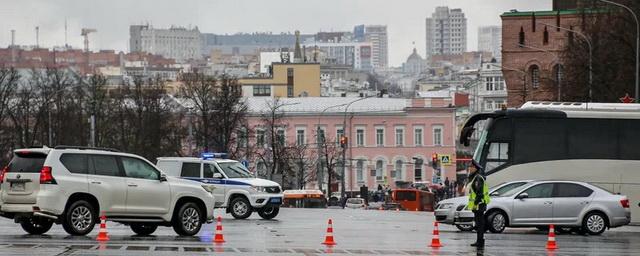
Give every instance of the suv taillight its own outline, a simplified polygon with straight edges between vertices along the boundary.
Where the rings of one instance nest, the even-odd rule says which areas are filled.
[[[52,175],[52,168],[49,166],[43,166],[40,172],[40,184],[56,184],[55,180]]]
[[[6,166],[1,170],[0,171],[0,184],[2,184],[4,180],[5,173],[7,173],[9,169],[8,166]]]
[[[622,199],[620,202],[623,208],[628,208],[630,207],[629,200],[627,199]]]

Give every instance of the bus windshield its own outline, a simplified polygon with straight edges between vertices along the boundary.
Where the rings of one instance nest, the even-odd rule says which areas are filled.
[[[480,123],[478,123],[479,128],[481,125],[485,125],[484,126],[481,132],[480,138],[476,147],[476,149],[473,156],[473,160],[477,162],[477,163],[481,163],[482,149],[483,149],[487,139],[489,125],[491,124],[492,118],[487,118],[484,124]]]

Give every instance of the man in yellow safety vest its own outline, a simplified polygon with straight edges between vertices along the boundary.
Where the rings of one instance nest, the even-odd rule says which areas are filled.
[[[469,199],[467,206],[467,208],[473,212],[477,236],[476,242],[470,245],[475,247],[482,248],[484,247],[485,219],[484,215],[487,206],[490,200],[487,183],[486,185],[484,174],[480,165],[474,160],[469,168],[469,176],[468,178],[469,182],[467,183]]]

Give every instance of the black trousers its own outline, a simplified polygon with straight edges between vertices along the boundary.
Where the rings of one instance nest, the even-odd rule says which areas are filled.
[[[476,242],[482,244],[484,244],[484,234],[486,230],[484,212],[485,214],[486,209],[486,205],[484,204],[480,204],[478,210],[474,211],[473,210],[477,237]]]

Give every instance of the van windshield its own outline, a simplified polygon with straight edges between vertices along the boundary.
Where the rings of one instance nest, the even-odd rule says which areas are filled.
[[[226,175],[229,178],[252,178],[252,177],[251,173],[247,170],[245,166],[238,162],[219,162],[218,165]]]

